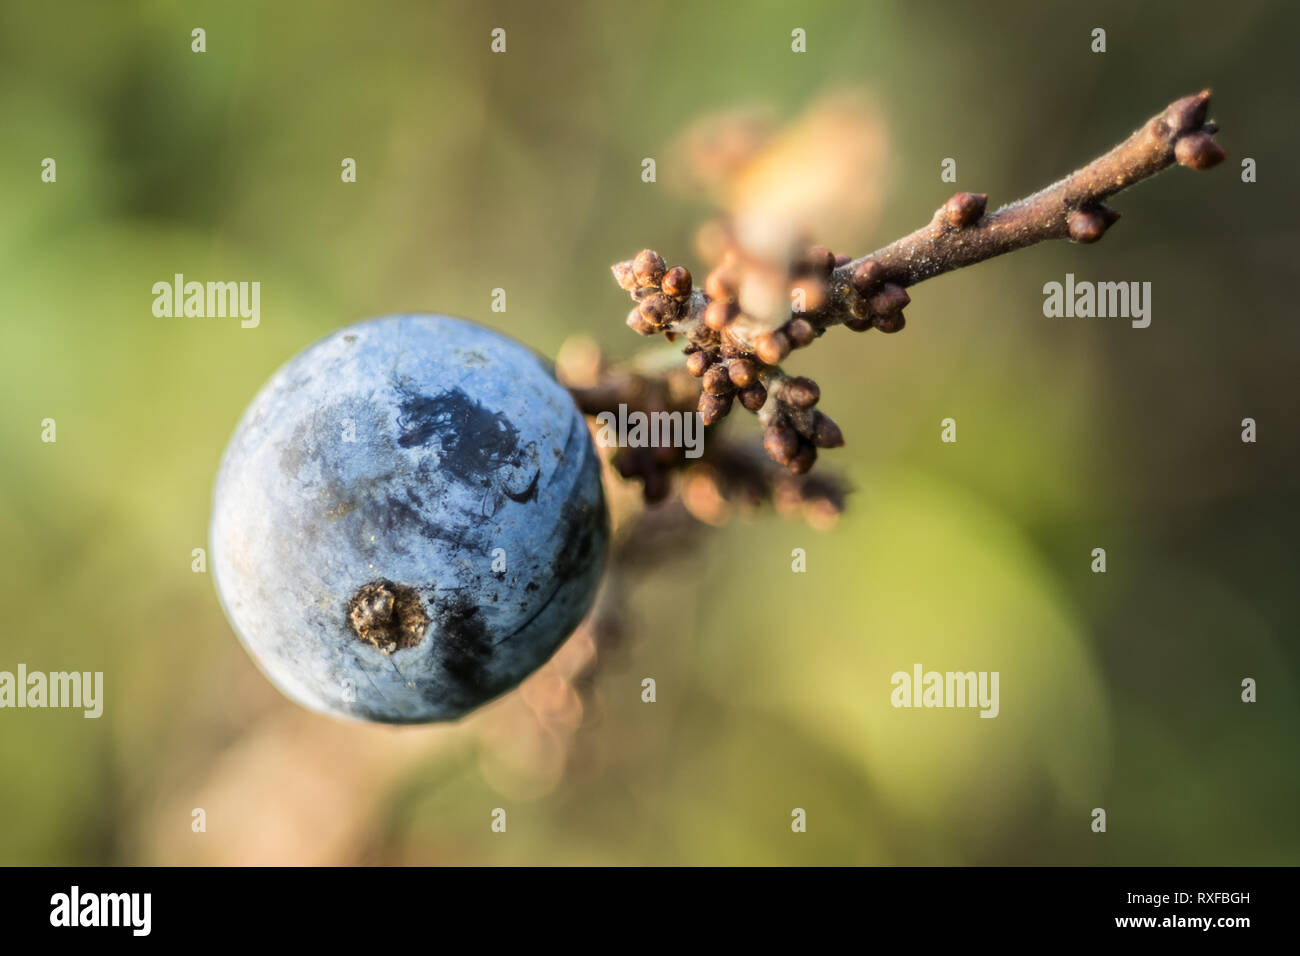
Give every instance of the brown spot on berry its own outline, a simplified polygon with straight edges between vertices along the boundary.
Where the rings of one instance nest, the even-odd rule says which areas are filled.
[[[394,583],[386,579],[380,579],[362,586],[354,595],[347,605],[347,623],[357,638],[386,654],[417,645],[423,637],[429,622],[421,597],[414,588]]]

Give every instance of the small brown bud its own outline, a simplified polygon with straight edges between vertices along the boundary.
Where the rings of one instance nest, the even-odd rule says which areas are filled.
[[[810,313],[815,312],[822,308],[826,302],[827,296],[827,290],[824,281],[815,278],[811,279],[806,278],[794,282],[790,287],[789,293],[792,311],[799,313]]]
[[[767,390],[761,383],[756,382],[741,389],[738,394],[741,405],[750,412],[756,413],[765,405],[767,398]]]
[[[828,416],[819,410],[814,412],[813,429],[814,429],[813,442],[817,447],[826,448],[841,447],[844,443],[844,438],[838,425]]]
[[[619,286],[629,293],[634,292],[637,286],[636,279],[632,267],[632,260],[627,260],[615,264],[610,268]]]
[[[813,466],[817,458],[817,451],[815,446],[810,443],[805,442],[800,444],[795,454],[788,463],[789,470],[794,474],[799,475],[806,474]]]
[[[987,203],[987,195],[964,192],[957,192],[946,203],[944,207],[944,215],[949,225],[955,228],[962,228],[970,225],[977,221],[983,214]]]
[[[848,264],[853,258],[847,254],[836,254],[834,263],[836,268],[838,268]]]
[[[648,323],[660,328],[677,319],[679,312],[679,304],[669,297],[661,293],[656,293],[643,300],[639,307],[641,313]]]
[[[697,350],[688,355],[686,361],[687,371],[693,376],[697,378],[701,377],[714,361],[715,355],[711,351],[703,350]]]
[[[873,317],[872,322],[874,327],[884,333],[892,333],[897,332],[903,329],[905,325],[905,318],[902,311],[891,313]]]
[[[665,273],[662,282],[662,289],[665,294],[678,299],[683,299],[689,296],[692,290],[692,278],[690,272],[682,266],[674,266]]]
[[[1076,210],[1068,216],[1067,225],[1070,238],[1078,243],[1092,243],[1100,239],[1110,225],[1119,218],[1119,214],[1107,207],[1096,206]]]
[[[1178,163],[1193,170],[1201,170],[1210,168],[1216,165],[1226,157],[1226,153],[1209,132],[1199,131],[1181,136],[1175,143],[1175,157]]]
[[[753,362],[745,358],[738,358],[731,361],[727,367],[730,380],[737,388],[746,388],[756,381],[756,370]]]
[[[866,259],[855,268],[850,280],[852,288],[861,296],[868,296],[884,279],[884,269],[877,260]]]
[[[766,364],[771,365],[777,364],[789,354],[790,348],[790,342],[785,333],[780,330],[764,333],[758,337],[755,343],[755,350],[758,358]]]
[[[858,316],[856,314],[843,320],[844,326],[854,332],[864,332],[870,330],[873,326],[869,316]]]
[[[735,297],[738,286],[738,279],[734,271],[726,266],[719,266],[711,271],[706,277],[705,286],[705,292],[712,300],[727,300]]]
[[[1207,89],[1195,94],[1181,98],[1169,106],[1164,113],[1164,119],[1171,129],[1178,132],[1185,132],[1200,128],[1204,122],[1207,112],[1211,92]]]
[[[811,344],[816,339],[816,332],[811,322],[804,318],[796,318],[784,325],[784,330],[793,348],[803,348]]]
[[[829,276],[835,266],[835,256],[827,247],[820,245],[814,245],[807,250],[807,261],[812,275]]]
[[[658,286],[663,278],[666,265],[663,258],[655,251],[648,249],[644,249],[632,260],[632,269],[637,282],[641,286]]]
[[[870,311],[873,316],[885,315],[899,311],[910,303],[910,296],[903,287],[892,283],[885,283],[875,294],[870,297],[868,303]]]
[[[658,331],[656,326],[645,319],[638,307],[631,310],[627,317],[626,322],[627,326],[639,334],[647,336],[655,335]]]
[[[732,393],[722,396],[712,395],[704,391],[700,396],[697,408],[702,422],[706,426],[714,424],[719,421],[728,414],[732,406],[733,397]]]
[[[816,382],[808,378],[800,376],[790,378],[785,381],[780,394],[781,398],[789,404],[797,408],[804,409],[810,408],[816,404],[820,397],[820,390]]]
[[[705,309],[703,321],[706,326],[716,332],[721,332],[734,318],[738,311],[737,307],[734,302],[721,299],[713,299]]]
[[[767,425],[764,430],[763,441],[764,447],[771,459],[782,465],[789,465],[799,448],[799,436],[793,427],[783,420],[779,419]]]
[[[727,366],[722,364],[714,364],[706,370],[702,378],[702,382],[705,392],[717,396],[726,395],[733,391],[734,387],[730,379]]]

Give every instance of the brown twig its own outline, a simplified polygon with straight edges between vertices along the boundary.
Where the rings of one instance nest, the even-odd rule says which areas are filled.
[[[903,310],[911,301],[906,289],[920,281],[1049,239],[1066,239],[1086,243],[1097,241],[1119,216],[1104,203],[1112,195],[1177,163],[1198,170],[1218,164],[1226,155],[1214,138],[1218,125],[1206,122],[1209,90],[1177,100],[1116,147],[1048,188],[986,215],[986,195],[962,192],[951,197],[923,228],[855,261],[818,246],[793,253],[787,263],[762,262],[736,244],[707,278],[703,290],[694,287],[690,273],[680,266],[668,269],[662,257],[649,249],[613,267],[615,278],[637,303],[626,323],[641,334],[686,338],[687,370],[702,382],[697,408],[706,425],[726,417],[736,400],[763,422],[765,448],[772,459],[799,475],[811,468],[818,450],[844,444],[838,426],[816,406],[821,394],[814,381],[785,375],[779,364],[793,349],[806,347],[836,324],[858,331],[898,332],[905,326]],[[771,307],[773,282],[790,293],[790,309],[783,315]]]
[[[1211,91],[1207,90],[1175,101],[1117,146],[1060,181],[1028,197],[983,216],[984,195],[959,192],[937,211],[930,224],[878,251],[837,269],[835,276],[845,286],[866,261],[878,262],[877,280],[907,287],[932,277],[1043,241],[1068,238],[1083,243],[1095,242],[1119,216],[1105,205],[1105,200],[1177,162],[1194,169],[1208,168],[1220,162],[1226,154],[1212,137],[1218,126],[1204,124]]]

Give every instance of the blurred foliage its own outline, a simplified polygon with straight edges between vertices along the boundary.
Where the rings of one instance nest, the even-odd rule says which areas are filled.
[[[1291,260],[1297,247],[1293,48],[1300,20],[1290,5],[955,3],[686,4],[232,3],[6,4],[0,8],[0,396],[0,598],[11,613],[0,644],[0,668],[104,670],[107,703],[98,722],[67,711],[0,711],[0,863],[328,862],[583,863],[1295,863],[1300,849],[1297,668],[1297,330]],[[957,158],[959,188],[988,192],[995,205],[1049,182],[1114,142],[1175,97],[1209,85],[1231,160],[1210,174],[1175,170],[1115,201],[1126,218],[1094,248],[1052,244],[924,284],[898,337],[837,335],[792,364],[819,379],[850,446],[822,457],[858,488],[844,522],[827,536],[771,518],[721,531],[691,560],[647,575],[627,607],[632,639],[600,680],[575,743],[536,713],[573,715],[573,703],[515,694],[460,726],[397,730],[337,723],[293,708],[257,674],[224,622],[207,575],[191,573],[191,548],[205,546],[212,477],[235,420],[268,375],[301,347],[344,323],[401,310],[439,311],[484,321],[551,355],[568,334],[590,333],[617,354],[637,348],[607,266],[647,245],[695,268],[694,235],[708,202],[639,176],[642,157],[667,155],[692,120],[715,111],[757,106],[789,121],[824,94],[851,88],[875,102],[889,150],[876,213],[815,238],[859,254],[921,224],[954,188],[938,181],[941,158]],[[890,708],[888,675],[912,666],[1001,671],[1001,717]],[[1154,323],[1043,319],[1040,286],[1070,270],[1082,278],[1151,280]],[[262,282],[262,323],[153,317],[150,286],[174,275]],[[1260,680],[1259,704],[1239,703],[1241,677]],[[1258,159],[1259,183],[1240,183],[1239,157]],[[489,832],[492,808],[509,810],[508,837]],[[1089,573],[1090,549],[1107,547],[1109,573]],[[1239,442],[1240,419],[1259,420],[1259,444]],[[1092,27],[1107,28],[1109,53],[1088,52]],[[508,53],[487,52],[494,26],[508,29]],[[958,444],[938,442],[943,417],[958,419]],[[789,53],[792,27],[808,30],[808,54]],[[1093,806],[1108,809],[1109,833],[1089,832]],[[342,157],[357,158],[358,183],[339,183]],[[808,834],[790,833],[791,808],[808,810]],[[659,702],[639,701],[644,675],[658,679]],[[491,288],[508,289],[508,312],[490,312]],[[208,53],[190,53],[192,27],[206,28]],[[57,158],[58,184],[39,182],[45,156]],[[790,573],[794,547],[808,550],[808,574]],[[57,444],[38,440],[45,417],[58,420]],[[207,810],[207,833],[191,833],[191,808]]]

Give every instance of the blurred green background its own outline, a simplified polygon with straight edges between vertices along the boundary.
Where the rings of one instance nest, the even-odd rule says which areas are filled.
[[[98,722],[68,711],[0,710],[0,863],[934,863],[1215,864],[1300,862],[1297,641],[1297,252],[1295,8],[1285,4],[781,3],[308,3],[149,2],[0,5],[0,534],[0,669],[103,670],[107,703]],[[798,355],[790,365],[816,378],[850,445],[821,459],[857,488],[840,526],[824,535],[772,516],[718,530],[691,559],[648,575],[627,608],[634,639],[599,677],[599,702],[575,737],[510,700],[458,727],[395,729],[338,723],[294,708],[260,677],[234,637],[190,551],[205,546],[213,476],[237,417],[274,368],[338,325],[396,311],[441,311],[489,323],[551,355],[569,334],[590,334],[617,356],[638,348],[608,266],[647,245],[695,268],[694,230],[713,208],[669,182],[674,142],[699,115],[756,104],[791,120],[828,92],[862,89],[876,105],[887,150],[877,216],[815,238],[858,255],[922,224],[955,187],[938,181],[943,157],[958,159],[958,188],[987,192],[995,205],[1047,184],[1118,140],[1174,98],[1210,85],[1230,161],[1206,174],[1176,169],[1114,200],[1124,219],[1095,248],[1052,243],[929,282],[915,291],[903,335],[849,337]],[[918,662],[938,670],[999,670],[1002,715],[892,709],[888,675]],[[1153,282],[1153,324],[1043,318],[1041,285],[1064,276]],[[261,324],[152,316],[152,285],[174,275],[262,282]],[[659,157],[659,183],[640,181],[644,156]],[[1259,703],[1240,702],[1241,678],[1259,680]],[[489,53],[489,30],[507,29],[507,54]],[[940,444],[939,421],[956,418],[959,442]],[[642,677],[658,679],[658,703],[640,702]],[[1090,573],[1092,548],[1107,548],[1109,572]],[[1256,158],[1259,182],[1242,184],[1238,162]],[[1090,53],[1090,30],[1107,29],[1108,53]],[[1090,832],[1092,807],[1108,810],[1108,833]],[[340,183],[341,158],[357,159],[358,182]],[[808,54],[790,53],[792,28],[807,30]],[[1245,416],[1258,420],[1258,444],[1239,441]],[[40,182],[42,158],[57,159],[57,184]],[[507,834],[489,830],[494,807],[509,811]],[[808,833],[790,832],[793,807],[808,811]],[[808,573],[790,573],[794,547],[807,549]],[[207,53],[191,53],[191,28],[207,30]],[[508,312],[490,311],[494,287],[508,289]],[[57,419],[57,444],[40,441],[42,419]]]

